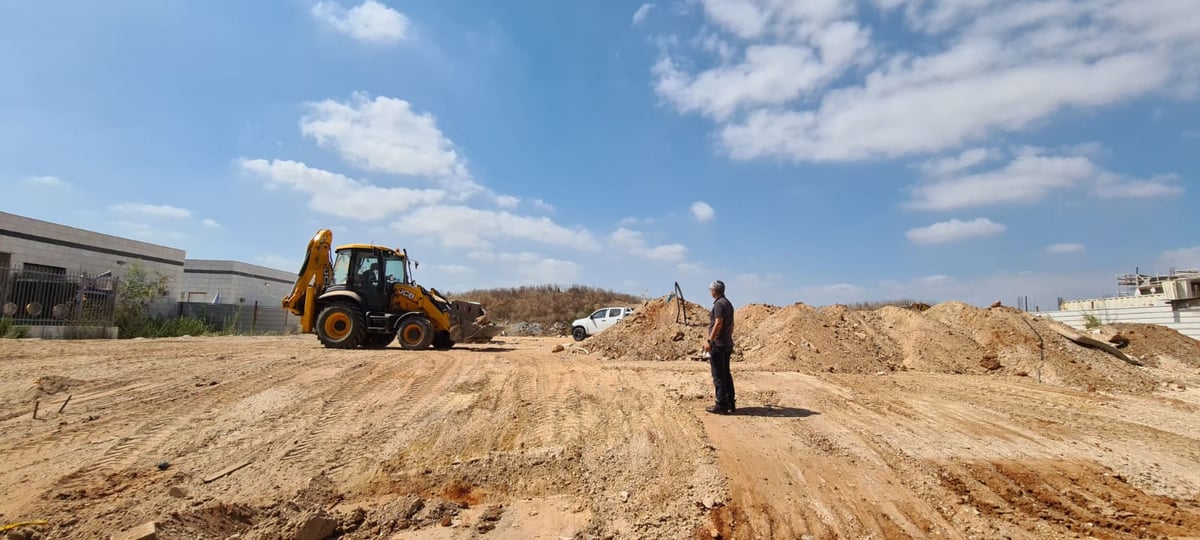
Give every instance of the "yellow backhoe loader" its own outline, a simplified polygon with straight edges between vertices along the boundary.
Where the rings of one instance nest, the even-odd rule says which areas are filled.
[[[283,307],[300,318],[300,328],[305,333],[315,333],[322,344],[330,348],[385,348],[396,338],[404,349],[451,348],[455,343],[491,341],[502,329],[488,322],[483,308],[479,303],[448,300],[435,289],[427,289],[413,281],[407,251],[369,244],[348,244],[337,247],[331,260],[332,231],[321,228],[308,244],[306,255],[291,293],[282,300]]]

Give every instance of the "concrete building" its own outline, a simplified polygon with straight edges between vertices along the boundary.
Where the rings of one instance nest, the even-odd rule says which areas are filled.
[[[57,313],[76,313],[83,304],[82,294],[100,290],[113,293],[113,278],[124,279],[136,261],[149,276],[164,275],[168,280],[168,293],[152,305],[152,315],[164,317],[187,315],[203,317],[217,328],[259,332],[284,332],[294,330],[299,321],[282,310],[281,299],[289,293],[297,275],[293,273],[236,261],[188,259],[184,250],[118,237],[0,212],[0,316],[13,317],[21,324],[35,327],[35,334],[42,335],[41,325],[63,324],[72,317],[59,317]],[[36,291],[22,285],[36,281]]]
[[[183,271],[183,284],[179,292],[180,313],[203,317],[211,323],[223,326],[235,325],[240,331],[289,331],[298,325],[298,318],[290,316],[281,306],[281,299],[289,293],[297,277],[296,273],[230,260],[214,260],[186,259]]]
[[[123,279],[132,264],[137,261],[149,275],[161,274],[169,278],[169,295],[153,306],[154,312],[160,315],[171,315],[175,308],[173,298],[177,296],[185,265],[185,254],[184,250],[128,239],[0,212],[0,269],[8,269],[4,273],[6,282],[21,273],[60,276],[66,281],[108,275]]]
[[[1124,291],[1119,296],[1065,301],[1060,302],[1059,311],[1038,313],[1082,330],[1087,326],[1089,319],[1103,324],[1114,323],[1141,323],[1162,325],[1176,330],[1200,341],[1200,272],[1189,270],[1173,272],[1167,275],[1153,275],[1133,274],[1118,276],[1118,284]]]

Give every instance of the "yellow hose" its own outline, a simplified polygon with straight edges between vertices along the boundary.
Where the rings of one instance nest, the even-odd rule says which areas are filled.
[[[0,527],[0,532],[3,532],[15,529],[20,527],[34,525],[48,525],[48,522],[44,520],[36,520],[32,521],[29,521],[13,523]]]

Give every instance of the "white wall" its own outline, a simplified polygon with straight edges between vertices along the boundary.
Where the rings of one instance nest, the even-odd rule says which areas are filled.
[[[1200,307],[1195,307],[1176,309],[1169,305],[1137,307],[1123,307],[1093,310],[1041,312],[1034,314],[1048,317],[1078,329],[1085,329],[1086,325],[1085,315],[1093,315],[1102,323],[1141,323],[1162,325],[1173,329],[1185,335],[1200,340]]]

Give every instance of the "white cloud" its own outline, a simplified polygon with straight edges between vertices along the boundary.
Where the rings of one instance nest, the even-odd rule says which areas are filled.
[[[691,211],[696,220],[700,222],[706,222],[712,220],[715,216],[715,210],[708,204],[702,201],[696,201],[691,206]]]
[[[110,224],[122,231],[121,235],[149,242],[170,245],[188,240],[188,235],[182,232],[144,223],[126,220],[118,220],[110,222]]]
[[[307,104],[309,113],[300,120],[302,134],[314,138],[320,146],[335,150],[346,161],[365,170],[437,179],[453,194],[465,196],[482,190],[472,179],[465,161],[457,153],[454,143],[440,131],[432,114],[415,112],[406,100],[379,96],[373,99],[362,93],[356,93],[348,103],[329,99]]]
[[[526,252],[518,253],[501,253],[498,257],[500,262],[514,270],[516,274],[528,283],[543,284],[552,283],[563,284],[574,283],[580,275],[580,268],[578,264],[573,262],[544,256],[538,253]]]
[[[921,169],[924,174],[931,177],[942,177],[962,172],[993,159],[999,154],[996,150],[985,148],[967,149],[955,156],[931,160],[921,165]]]
[[[239,161],[239,166],[244,170],[262,177],[273,187],[283,186],[310,196],[309,207],[321,213],[363,221],[377,220],[387,218],[418,205],[430,205],[442,201],[446,195],[444,191],[435,189],[412,189],[401,187],[378,187],[335,173],[310,167],[303,163],[284,160],[244,159]]]
[[[1085,157],[1050,157],[1032,155],[1019,157],[1001,169],[961,177],[944,179],[920,185],[912,189],[913,200],[908,203],[908,207],[921,210],[950,210],[1001,203],[1030,203],[1042,200],[1050,190],[1070,187],[1096,174],[1098,169]]]
[[[498,195],[495,199],[496,204],[501,207],[506,208],[514,208],[520,204],[521,199],[517,197],[508,195]]]
[[[1132,179],[1126,180],[1109,177],[1102,178],[1092,191],[1097,197],[1107,199],[1126,199],[1163,197],[1177,195],[1184,192],[1184,188],[1173,183],[1178,179],[1178,175],[1168,174],[1145,180]]]
[[[548,218],[523,216],[504,211],[496,211],[449,205],[421,206],[394,224],[395,229],[407,235],[428,235],[437,239],[446,247],[489,248],[494,240],[510,238],[582,250],[596,250],[600,245],[588,231],[580,229],[569,229],[555,223]]]
[[[743,63],[716,67],[693,77],[680,70],[670,58],[664,58],[653,68],[657,78],[656,91],[683,112],[699,112],[718,120],[724,120],[744,107],[759,105],[779,105],[803,96],[837,75],[847,66],[854,53],[866,45],[866,37],[858,33],[859,41],[850,40],[849,53],[838,52],[838,63],[823,60],[813,48],[788,45],[765,45],[748,47]]]
[[[919,210],[952,210],[996,204],[1014,203],[1029,204],[1041,201],[1052,191],[1087,185],[1092,195],[1101,198],[1146,198],[1175,195],[1183,192],[1183,188],[1173,183],[1179,176],[1172,174],[1164,175],[1145,180],[1125,178],[1098,166],[1086,156],[1050,155],[1042,149],[1028,148],[1020,151],[1009,164],[997,169],[959,176],[954,175],[955,170],[970,167],[987,159],[995,159],[995,152],[986,157],[973,150],[965,152],[956,157],[933,160],[921,168],[931,176],[930,180],[911,188],[912,199],[905,206]],[[1097,152],[1085,145],[1073,147],[1067,150]]]
[[[65,187],[67,184],[59,178],[55,176],[34,176],[25,178],[24,182],[29,185],[51,187]]]
[[[223,226],[218,222],[210,218],[206,218],[201,221],[202,226],[214,229],[219,229]]]
[[[168,205],[155,205],[140,203],[122,203],[108,206],[109,211],[124,214],[132,214],[158,218],[184,219],[191,217],[192,212],[189,210]]]
[[[843,161],[941,153],[1041,125],[1061,111],[1105,107],[1159,92],[1193,98],[1200,90],[1200,43],[1194,39],[1200,29],[1200,3],[1176,0],[1121,2],[1109,0],[1010,0],[875,0],[875,8],[903,10],[901,22],[908,30],[930,36],[908,50],[894,42],[872,43],[872,26],[892,17],[855,14],[853,1],[701,0],[707,19],[720,30],[739,38],[735,55],[707,45],[708,37],[692,45],[697,53],[719,56],[716,67],[686,60],[674,45],[653,67],[655,90],[682,113],[698,113],[716,120],[719,144],[734,159],[777,158],[800,161]],[[743,60],[734,64],[725,60],[740,54]]]
[[[493,252],[486,250],[475,250],[467,253],[466,255],[469,259],[480,262],[490,263],[496,260],[496,256]]]
[[[653,3],[645,3],[636,10],[632,17],[631,24],[633,25],[637,25],[644,21],[644,20],[652,9],[657,5]]]
[[[1007,229],[1004,225],[993,222],[985,218],[978,218],[974,220],[965,222],[957,219],[936,223],[925,227],[912,229],[906,232],[906,237],[915,244],[934,244],[950,242],[971,238],[988,236],[1002,233]]]
[[[1167,265],[1179,269],[1200,270],[1200,245],[1195,247],[1174,249],[1163,252],[1160,257],[1161,261]]]
[[[1055,244],[1049,245],[1044,248],[1044,252],[1051,254],[1062,254],[1079,253],[1085,250],[1084,244],[1078,243],[1059,243]]]
[[[276,269],[286,271],[298,272],[301,265],[300,260],[292,257],[287,257],[275,254],[264,254],[254,258],[254,263],[262,266]]]
[[[456,264],[442,264],[440,265],[433,265],[432,267],[434,271],[441,274],[462,275],[474,274],[477,270],[475,268],[464,265]]]
[[[331,26],[340,32],[360,41],[375,44],[391,44],[405,40],[409,34],[410,21],[405,15],[375,0],[366,0],[362,3],[348,10],[336,2],[320,1],[310,11],[315,18]]]
[[[676,243],[653,246],[648,246],[645,241],[642,232],[621,227],[612,233],[609,240],[612,245],[623,249],[633,255],[650,260],[664,262],[680,262],[686,257],[687,248],[681,244]]]

